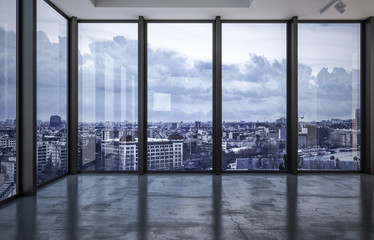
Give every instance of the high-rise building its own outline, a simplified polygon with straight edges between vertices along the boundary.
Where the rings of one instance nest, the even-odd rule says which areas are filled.
[[[278,119],[277,118],[276,123],[284,125],[285,123],[286,125],[286,118],[284,117],[282,117]]]
[[[176,129],[177,129],[179,124],[175,122],[176,123],[172,123],[171,125],[171,129],[175,130]]]
[[[44,142],[38,142],[37,145],[37,169],[38,175],[37,173],[38,178],[43,178],[45,174],[44,173],[44,169],[47,163],[47,151],[48,147],[46,143]]]
[[[360,109],[356,109],[355,111],[355,115],[356,129],[361,129],[361,113]]]
[[[50,127],[61,127],[61,117],[57,115],[52,115],[50,118]]]

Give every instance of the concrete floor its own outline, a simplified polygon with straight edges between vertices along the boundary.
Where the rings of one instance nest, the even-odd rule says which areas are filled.
[[[75,176],[68,176],[39,190],[37,197],[28,197],[20,198],[0,208],[0,239],[40,240],[45,239],[203,239],[364,239],[374,239],[374,176],[355,174],[308,174],[296,176],[281,174],[228,174],[220,176],[205,174],[151,174],[143,176],[124,174],[83,174]]]

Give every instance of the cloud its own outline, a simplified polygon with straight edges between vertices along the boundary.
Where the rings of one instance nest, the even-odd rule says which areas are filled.
[[[316,76],[312,75],[311,68],[303,65],[299,65],[299,114],[305,116],[305,120],[309,121],[318,120],[325,120],[333,118],[350,119],[354,118],[355,109],[360,107],[360,71],[356,69],[349,71],[343,68],[334,67],[330,72],[328,68],[322,68]]]
[[[51,115],[59,115],[64,120],[66,120],[67,102],[67,46],[66,37],[59,37],[58,42],[51,42],[46,33],[41,31],[37,32],[37,120],[49,120]]]
[[[79,121],[137,121],[137,82],[137,41],[121,36],[115,36],[111,39],[89,43],[90,51],[79,55]],[[176,51],[158,48],[148,50],[148,105],[149,121],[212,121],[212,62],[200,60],[190,64],[186,56]],[[286,60],[270,60],[262,55],[249,54],[242,70],[238,64],[224,64],[222,69],[223,73],[222,95],[223,99],[223,121],[261,121],[265,120],[272,121],[286,114]],[[353,117],[354,111],[359,105],[360,73],[358,69],[350,69],[339,67],[321,69],[317,74],[313,74],[313,66],[299,64],[299,115],[304,115],[306,121],[321,120],[336,118],[348,119]],[[44,32],[38,32],[38,51],[37,55],[38,83],[38,119],[48,120],[51,115],[66,117],[66,37],[60,37],[58,42],[52,42]],[[0,89],[0,119],[15,118],[16,107],[15,91],[16,85],[15,33],[0,28]],[[165,93],[171,96],[171,112],[153,111],[153,97],[154,93]]]
[[[222,95],[223,101],[223,121],[264,121],[274,121],[275,119],[286,115],[286,61],[269,61],[266,57],[255,55],[249,55],[247,62],[245,64],[245,68],[243,72],[238,71],[239,67],[232,65],[223,65]]]
[[[0,120],[11,119],[16,119],[16,35],[14,31],[9,31],[4,29],[0,27]]]
[[[137,75],[137,56],[138,52],[137,47],[137,41],[120,36],[115,36],[110,40],[106,40],[88,43],[89,46],[82,46],[91,50],[89,52],[79,53],[79,120],[89,122],[118,121],[137,121],[137,110],[138,90],[137,86],[138,82]]]

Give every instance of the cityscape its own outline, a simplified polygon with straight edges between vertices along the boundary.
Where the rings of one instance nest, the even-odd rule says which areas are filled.
[[[194,121],[196,122],[161,122],[148,124],[148,152],[147,171],[207,171],[212,170],[212,143],[213,139],[212,122]],[[222,168],[226,171],[244,171],[248,170],[281,171],[286,169],[286,118],[282,117],[273,122],[222,122]],[[299,155],[298,164],[299,170],[360,170],[360,109],[355,110],[355,119],[346,120],[338,119],[324,120],[320,122],[305,122],[300,119],[299,124]],[[138,167],[138,139],[137,124],[128,122],[108,122],[104,123],[79,123],[79,171],[136,171]],[[49,121],[38,121],[37,138],[37,167],[38,185],[67,172],[67,139],[66,122],[62,120],[60,116],[52,115]],[[15,193],[16,183],[16,121],[9,119],[0,122],[0,198],[5,199]]]
[[[63,174],[67,173],[67,128],[66,121],[61,120],[61,117],[57,115],[53,115],[50,117],[50,121],[44,121],[38,120],[37,125],[37,181],[39,185],[45,182]]]
[[[16,194],[16,149],[16,121],[13,119],[8,119],[4,121],[0,121],[0,201]]]
[[[148,124],[148,157],[147,170],[176,171],[207,171],[212,170],[212,143],[213,137],[212,122],[194,121],[196,122],[161,122]],[[273,122],[223,122],[222,143],[222,168],[226,171],[256,170],[273,171],[286,170],[286,118],[282,117]],[[299,122],[299,155],[298,164],[299,170],[360,170],[360,110],[356,109],[356,118],[347,120],[337,119],[326,120],[319,122]],[[136,123],[122,122],[108,122],[104,123],[79,123],[79,169],[85,171],[137,171],[138,162],[137,127]]]
[[[55,115],[50,117],[50,121],[42,121],[38,120],[37,131],[37,183],[38,185],[50,180],[67,172],[67,140],[66,121],[61,121],[61,117]],[[16,119],[8,119],[4,121],[0,121],[0,200],[5,199],[15,194],[16,186],[16,171],[17,167],[16,158]]]

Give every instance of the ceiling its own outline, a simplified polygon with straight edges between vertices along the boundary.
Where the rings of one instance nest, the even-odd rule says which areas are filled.
[[[342,0],[347,5],[345,13],[339,14],[334,7],[329,8],[326,12],[320,15],[320,10],[330,2],[330,0],[253,0],[250,7],[223,7],[222,3],[219,7],[206,7],[210,4],[214,4],[214,1],[223,2],[227,1],[246,2],[252,2],[249,0],[203,0],[209,4],[203,7],[186,7],[184,3],[182,7],[175,7],[175,4],[167,5],[167,1],[172,2],[171,0],[141,0],[142,6],[146,5],[148,1],[151,7],[137,7],[135,0],[97,0],[97,5],[103,6],[108,1],[106,5],[117,6],[123,6],[125,1],[134,3],[129,7],[94,7],[95,0],[49,0],[70,17],[75,16],[79,19],[138,19],[139,16],[144,16],[145,19],[213,19],[217,16],[221,16],[222,19],[248,19],[253,20],[270,19],[289,19],[293,16],[297,16],[301,19],[306,20],[314,19],[337,20],[355,20],[364,19],[370,16],[374,16],[374,0]],[[154,3],[158,1],[163,4],[158,5]],[[172,0],[181,2],[182,0]],[[188,2],[193,0],[184,0]]]

